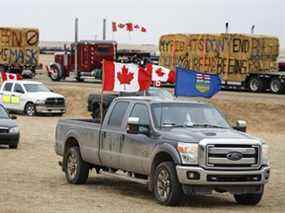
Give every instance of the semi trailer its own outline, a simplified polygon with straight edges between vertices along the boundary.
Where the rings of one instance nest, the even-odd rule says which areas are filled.
[[[159,45],[160,55],[160,59],[159,64],[172,69],[176,67],[182,67],[190,70],[194,70],[206,73],[218,74],[221,78],[223,88],[244,89],[254,92],[261,92],[269,90],[273,93],[280,93],[284,91],[285,87],[285,71],[279,71],[277,59],[279,54],[279,42],[278,38],[274,37],[259,35],[249,35],[228,33],[222,34],[171,34],[161,36]]]

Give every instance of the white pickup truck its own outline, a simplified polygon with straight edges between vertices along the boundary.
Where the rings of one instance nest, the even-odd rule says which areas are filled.
[[[56,114],[61,115],[66,112],[65,105],[65,98],[61,95],[55,93],[49,90],[45,85],[40,82],[30,81],[5,81],[2,85],[0,91],[0,102],[2,102],[9,111],[18,112],[24,112],[27,116],[32,116],[38,113],[52,114]]]

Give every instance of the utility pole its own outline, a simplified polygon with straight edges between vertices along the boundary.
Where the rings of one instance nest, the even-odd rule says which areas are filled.
[[[75,44],[74,42],[75,48],[75,53],[74,51],[75,57],[74,55],[75,59],[75,65],[74,70],[77,78],[78,74],[78,52],[77,48],[78,44],[78,18],[75,18]]]
[[[104,17],[103,22],[103,40],[106,40],[106,20]]]

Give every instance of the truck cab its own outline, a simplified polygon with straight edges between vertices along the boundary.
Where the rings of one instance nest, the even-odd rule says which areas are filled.
[[[79,81],[83,80],[85,76],[86,77],[101,78],[101,74],[102,62],[103,59],[112,61],[115,60],[117,47],[117,43],[114,41],[101,41],[81,41],[77,43],[72,43],[69,49],[65,48],[64,52],[56,53],[55,56],[55,60],[48,68],[48,74],[52,81],[57,81],[62,80],[67,77],[71,76],[75,69],[76,64],[75,55],[76,51],[75,50],[77,47],[77,73],[75,73],[75,78]]]

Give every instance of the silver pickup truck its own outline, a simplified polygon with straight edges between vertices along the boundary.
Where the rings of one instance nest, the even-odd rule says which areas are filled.
[[[201,102],[170,98],[148,97],[119,97],[114,100],[108,109],[102,124],[97,123],[93,120],[86,120],[74,119],[60,120],[56,128],[56,138],[55,149],[57,154],[63,157],[61,165],[68,182],[74,184],[82,184],[87,181],[90,169],[95,169],[97,173],[118,177],[137,182],[147,184],[159,203],[167,205],[176,205],[184,195],[201,194],[208,194],[214,192],[230,192],[238,203],[248,205],[256,205],[261,200],[265,185],[269,179],[270,168],[268,162],[268,147],[262,140],[252,137],[245,133],[246,123],[238,120],[236,127],[231,127],[220,112],[215,107]]]

